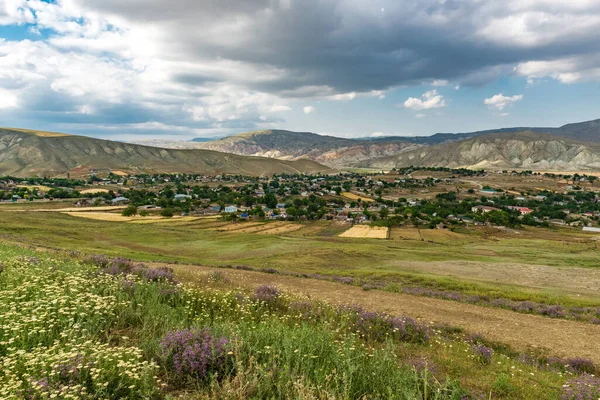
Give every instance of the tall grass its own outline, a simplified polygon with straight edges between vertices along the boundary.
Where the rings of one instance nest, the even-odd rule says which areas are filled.
[[[297,298],[269,286],[259,287],[251,294],[232,289],[233,284],[221,276],[209,275],[199,286],[177,283],[169,270],[148,268],[122,259],[66,259],[0,244],[0,366],[0,398],[96,398],[125,399],[179,397],[188,398],[228,398],[405,399],[467,399],[475,396],[455,379],[476,372],[498,387],[497,391],[527,398],[558,396],[559,390],[528,387],[508,374],[496,383],[496,362],[516,365],[500,354],[490,355],[489,363],[481,363],[470,350],[472,344],[451,341],[437,330],[406,317],[396,317],[347,306],[341,307]],[[537,378],[558,388],[564,381],[562,372],[541,372]],[[524,370],[537,371],[537,367],[521,366]]]

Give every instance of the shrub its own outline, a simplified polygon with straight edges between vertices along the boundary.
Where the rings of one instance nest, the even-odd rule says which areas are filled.
[[[254,293],[254,299],[260,302],[264,303],[268,306],[273,307],[277,307],[282,305],[282,300],[280,291],[275,286],[271,285],[262,285],[255,288]]]
[[[170,218],[174,216],[174,212],[173,209],[169,208],[165,208],[161,210],[160,215],[163,217]]]
[[[163,363],[169,372],[173,372],[178,380],[172,382],[177,385],[184,384],[186,379],[198,381],[205,381],[215,374],[224,375],[231,366],[231,358],[228,349],[230,340],[224,337],[217,338],[208,327],[204,329],[188,329],[169,332],[161,341],[160,346]]]
[[[137,212],[137,207],[133,205],[128,205],[122,212],[122,216],[129,217],[137,215],[138,211]]]

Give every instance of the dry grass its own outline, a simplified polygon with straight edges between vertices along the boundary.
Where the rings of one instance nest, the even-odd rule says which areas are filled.
[[[176,216],[169,218],[158,216],[149,216],[143,217],[138,215],[129,217],[123,216],[121,214],[106,212],[64,212],[62,213],[72,216],[102,221],[117,222],[129,222],[139,224],[164,223],[177,223],[192,222],[197,220],[197,217],[183,216]]]
[[[350,199],[351,200],[359,200],[359,199],[364,202],[374,202],[374,200],[366,196],[360,196],[353,193],[347,192],[343,192],[341,195],[346,198]]]
[[[365,225],[356,225],[339,235],[340,237],[349,238],[361,238],[380,239],[384,239],[388,238],[388,227],[377,227]]]
[[[25,188],[30,190],[32,189],[36,189],[44,191],[48,191],[52,189],[51,188],[47,186],[41,185],[18,185],[19,188]]]
[[[297,231],[303,228],[303,225],[299,224],[291,223],[284,223],[284,225],[273,227],[269,229],[257,232],[256,231],[257,234],[266,235],[280,235],[288,233]]]
[[[55,132],[51,132],[32,130],[16,128],[8,128],[8,129],[25,133],[32,134],[36,136],[43,137],[60,137],[71,136],[71,135],[60,133]]]
[[[109,191],[108,189],[100,188],[90,188],[92,189],[88,189],[82,190],[80,192],[81,194],[85,194],[102,193],[108,193]]]

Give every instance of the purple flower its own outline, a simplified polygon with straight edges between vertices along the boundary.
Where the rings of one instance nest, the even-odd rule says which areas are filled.
[[[367,340],[380,341],[384,341],[388,338],[406,342],[421,343],[426,343],[429,339],[429,329],[425,326],[420,324],[412,318],[406,317],[393,317],[385,313],[371,312],[365,310],[358,306],[343,306],[339,308],[341,314],[349,316],[349,329]]]
[[[563,387],[560,399],[563,400],[596,400],[600,398],[600,378],[594,376],[587,373],[569,380]]]
[[[472,351],[475,356],[475,359],[482,364],[490,364],[492,360],[493,353],[494,353],[492,349],[482,345],[475,344],[471,348]]]
[[[221,374],[225,373],[230,364],[230,358],[228,354],[228,348],[230,343],[229,339],[222,337],[218,338],[212,334],[210,328],[203,329],[188,329],[169,332],[161,341],[160,346],[165,366],[170,370],[174,371],[178,378],[191,378],[197,380],[203,380],[216,373]]]
[[[273,305],[278,302],[281,295],[280,291],[275,286],[271,285],[262,285],[255,288],[254,293],[254,298],[259,301],[263,302],[267,304]]]

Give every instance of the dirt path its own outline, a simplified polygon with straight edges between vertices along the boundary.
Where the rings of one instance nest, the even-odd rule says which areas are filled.
[[[535,349],[564,357],[583,357],[591,359],[600,365],[600,326],[573,321],[554,319],[533,315],[521,314],[506,310],[490,308],[444,300],[378,291],[364,291],[360,288],[331,282],[246,271],[219,269],[240,286],[251,287],[261,284],[274,284],[282,289],[335,303],[359,304],[371,310],[383,311],[396,315],[407,315],[428,322],[440,323],[463,328],[471,333],[480,333],[491,340],[507,344],[516,349],[523,351]],[[182,278],[192,279],[213,269],[186,265],[170,265]]]

